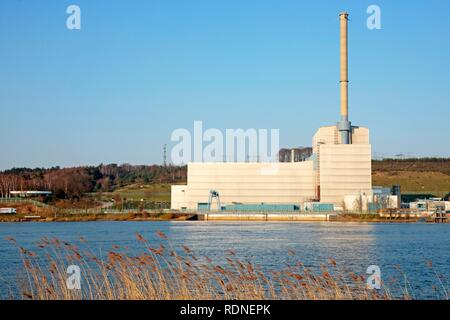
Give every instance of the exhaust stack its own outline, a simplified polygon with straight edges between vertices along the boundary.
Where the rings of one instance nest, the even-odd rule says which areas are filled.
[[[341,136],[341,144],[351,144],[351,124],[348,119],[348,51],[348,12],[344,12],[339,14],[340,22],[340,93],[341,97],[340,114],[341,118],[337,125],[338,130]]]

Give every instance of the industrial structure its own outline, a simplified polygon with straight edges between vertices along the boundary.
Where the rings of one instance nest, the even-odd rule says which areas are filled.
[[[295,162],[304,161],[311,157],[312,153],[312,148],[310,147],[299,147],[301,148],[284,149],[284,148],[279,150],[279,162]]]
[[[242,211],[249,207],[258,211],[271,209],[276,210],[301,208],[306,211],[310,208],[326,208],[326,210],[363,208],[373,201],[371,166],[371,148],[368,128],[352,125],[349,120],[348,105],[348,13],[339,14],[340,27],[340,119],[335,125],[320,127],[312,138],[312,155],[306,159],[296,156],[293,148],[290,162],[266,163],[253,162],[213,163],[188,163],[187,185],[172,185],[171,202],[172,209],[187,210],[199,210],[204,207],[210,210],[226,210],[232,208]],[[220,196],[221,207],[216,207],[207,201],[212,190]]]

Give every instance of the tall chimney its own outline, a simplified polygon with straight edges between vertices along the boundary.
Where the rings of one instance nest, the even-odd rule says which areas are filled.
[[[337,125],[339,131],[341,136],[341,144],[351,144],[351,124],[348,119],[348,12],[343,12],[339,14],[340,22],[340,81],[341,101],[340,112],[341,118]]]

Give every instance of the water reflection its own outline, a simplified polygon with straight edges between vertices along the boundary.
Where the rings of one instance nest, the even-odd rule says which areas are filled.
[[[445,275],[450,272],[450,229],[448,225],[428,224],[391,224],[304,222],[291,223],[275,222],[222,222],[185,221],[181,222],[98,222],[76,223],[18,223],[0,224],[0,293],[4,293],[15,282],[17,273],[23,268],[17,250],[4,240],[6,236],[12,236],[23,246],[33,248],[42,237],[56,237],[64,241],[75,242],[82,236],[87,239],[88,246],[94,253],[104,255],[114,244],[127,247],[137,253],[143,250],[141,244],[136,241],[135,234],[140,233],[149,240],[151,246],[157,247],[163,240],[154,235],[157,230],[165,232],[175,248],[184,245],[188,246],[199,256],[207,256],[217,263],[224,263],[228,250],[234,250],[238,259],[247,260],[260,265],[262,269],[279,269],[295,261],[300,261],[307,266],[318,268],[332,257],[337,261],[338,265],[345,266],[357,273],[365,273],[369,265],[379,265],[382,271],[382,277],[386,280],[393,275],[400,277],[396,265],[402,266],[417,296],[432,297],[431,285],[436,283],[436,276],[432,270],[426,266],[426,261],[432,261],[436,270]],[[290,249],[296,253],[295,257],[287,255]],[[445,285],[449,286],[446,278]]]

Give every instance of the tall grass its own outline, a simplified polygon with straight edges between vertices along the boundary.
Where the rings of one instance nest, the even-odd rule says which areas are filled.
[[[365,276],[356,274],[339,265],[331,258],[315,272],[300,262],[295,262],[275,271],[264,271],[253,263],[239,260],[233,251],[229,251],[223,258],[227,262],[220,266],[207,257],[199,257],[189,248],[184,246],[175,250],[165,234],[158,231],[157,235],[163,242],[157,247],[151,247],[146,239],[140,234],[136,234],[136,238],[142,245],[142,252],[134,255],[125,247],[113,246],[112,250],[101,256],[95,255],[90,249],[80,249],[78,245],[47,238],[42,239],[38,245],[38,251],[31,251],[18,245],[13,238],[8,239],[18,247],[22,257],[24,266],[24,276],[19,285],[21,298],[26,299],[50,300],[83,299],[138,299],[178,300],[191,299],[227,300],[280,299],[306,299],[310,300],[329,299],[356,299],[360,300],[373,299],[413,299],[407,283],[392,281],[388,286],[383,283],[381,290],[367,290]],[[81,268],[81,290],[71,290],[67,287],[66,280],[68,276],[65,268],[74,264]],[[448,290],[441,276],[437,275],[442,286],[436,289],[437,297],[448,299]],[[289,249],[289,260],[296,261],[296,253]],[[84,247],[85,239],[80,238],[80,246]]]

